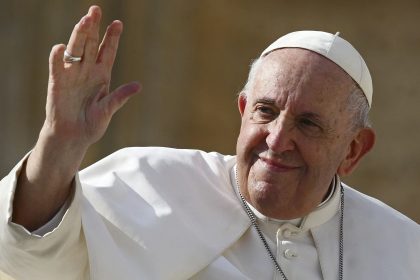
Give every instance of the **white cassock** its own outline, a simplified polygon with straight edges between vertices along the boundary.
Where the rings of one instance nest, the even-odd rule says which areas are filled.
[[[254,280],[281,279],[243,209],[236,193],[234,174],[235,157],[193,150],[179,150],[164,148],[127,148],[113,154],[82,171],[76,180],[74,197],[53,220],[40,230],[30,233],[21,226],[11,223],[13,195],[21,163],[0,183],[0,269],[17,279],[46,280],[84,279],[105,280],[144,279],[181,280],[250,279]],[[345,186],[344,233],[344,279],[356,279],[407,280],[420,279],[420,226],[403,215],[382,203]],[[290,221],[280,221],[265,217],[254,209],[259,224],[271,249],[289,280],[306,279],[338,280],[340,200],[338,177],[335,187],[326,201],[306,217]]]

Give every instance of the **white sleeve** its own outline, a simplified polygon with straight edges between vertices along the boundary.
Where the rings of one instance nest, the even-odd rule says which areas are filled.
[[[59,226],[60,222],[62,221],[65,214],[68,209],[71,202],[73,198],[73,193],[72,196],[67,199],[67,200],[59,210],[50,221],[43,225],[39,228],[31,232],[32,235],[40,236],[41,237],[52,231]],[[12,221],[11,224],[15,224]]]
[[[22,280],[29,279],[33,280],[80,279],[89,279],[89,267],[86,243],[81,224],[81,192],[80,181],[76,175],[74,190],[75,189],[73,198],[68,201],[69,205],[62,206],[64,213],[61,218],[59,213],[48,223],[51,227],[49,230],[43,227],[34,232],[30,232],[22,226],[11,222],[13,211],[13,201],[17,179],[23,164],[26,159],[26,156],[9,174],[0,181],[0,269],[16,279]]]

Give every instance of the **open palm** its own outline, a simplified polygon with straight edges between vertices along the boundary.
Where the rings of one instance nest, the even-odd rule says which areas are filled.
[[[50,71],[46,109],[46,120],[44,127],[48,133],[71,143],[87,147],[100,139],[106,130],[113,115],[131,96],[139,90],[139,83],[131,83],[123,85],[110,93],[109,90],[112,68],[117,50],[119,40],[122,30],[122,24],[119,20],[112,22],[108,27],[101,43],[99,43],[99,25],[101,17],[100,7],[94,6],[89,9],[88,14],[81,19],[79,23],[75,26],[67,46],[62,44],[54,46],[50,55]],[[64,50],[74,56],[83,58],[80,62],[67,63],[63,61]]]

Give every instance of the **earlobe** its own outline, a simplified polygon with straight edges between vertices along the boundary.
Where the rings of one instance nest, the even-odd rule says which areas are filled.
[[[373,148],[375,141],[376,136],[374,131],[370,128],[364,128],[359,131],[358,135],[354,138],[350,144],[348,153],[345,159],[341,163],[337,171],[338,175],[343,176],[349,175],[354,170],[361,159],[365,155]]]
[[[243,116],[245,109],[247,101],[247,98],[245,93],[243,92],[241,92],[238,98],[238,108],[241,115],[242,116]]]

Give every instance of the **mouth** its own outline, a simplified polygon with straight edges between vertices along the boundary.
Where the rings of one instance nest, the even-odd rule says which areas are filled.
[[[276,172],[286,172],[293,171],[299,168],[298,166],[291,165],[283,163],[280,161],[276,159],[269,158],[263,157],[259,157],[260,162],[268,169],[271,171]]]

